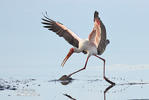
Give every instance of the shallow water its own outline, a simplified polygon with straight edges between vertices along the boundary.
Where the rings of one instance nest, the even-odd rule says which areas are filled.
[[[148,79],[149,71],[148,66],[144,67],[140,66],[132,67],[133,66],[126,67],[122,67],[125,69],[123,70],[119,67],[123,65],[118,65],[118,67],[113,68],[106,71],[107,75],[108,78],[116,83],[116,85],[114,86],[110,86],[110,84],[105,81],[102,77],[102,68],[94,67],[90,67],[85,71],[79,73],[73,76],[72,75],[73,80],[68,82],[61,81],[57,80],[63,75],[54,74],[54,73],[49,73],[49,70],[36,69],[36,71],[32,71],[35,69],[29,69],[30,71],[29,72],[24,70],[24,68],[22,71],[10,70],[4,69],[0,74],[1,76],[0,81],[0,85],[4,87],[0,91],[0,96],[1,100],[149,100],[149,77]],[[71,70],[64,70],[66,71],[61,73],[64,73]],[[10,73],[5,74],[3,73],[8,72]],[[16,88],[17,89],[12,89],[12,88]],[[56,69],[55,73],[57,73]],[[41,72],[43,71],[44,73]]]

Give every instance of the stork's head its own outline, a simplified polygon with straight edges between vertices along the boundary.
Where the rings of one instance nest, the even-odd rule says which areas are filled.
[[[65,58],[64,59],[61,65],[63,67],[66,62],[70,56],[74,53],[75,49],[73,48],[71,48],[69,52]]]

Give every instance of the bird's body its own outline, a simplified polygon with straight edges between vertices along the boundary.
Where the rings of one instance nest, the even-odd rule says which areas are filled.
[[[97,46],[92,42],[88,40],[90,39],[81,39],[79,43],[79,47],[74,49],[76,52],[77,53],[83,52],[83,53],[88,55],[89,56],[94,55],[92,54],[97,55]]]
[[[72,48],[71,48],[69,52],[65,58],[62,63],[62,67],[70,56],[74,53],[81,53],[87,54],[87,59],[84,67],[83,68],[68,75],[69,77],[74,74],[80,71],[85,69],[88,61],[89,57],[93,55],[100,59],[104,61],[104,79],[110,83],[112,84],[116,84],[105,77],[105,60],[102,58],[97,56],[97,55],[101,55],[104,52],[107,45],[108,43],[109,45],[109,41],[106,37],[106,30],[104,25],[100,19],[97,11],[95,11],[94,16],[94,26],[92,31],[89,35],[87,39],[82,39],[79,37],[69,29],[62,24],[58,22],[54,21],[50,19],[46,16],[43,17],[46,17],[41,19],[45,22],[41,22],[47,26],[43,26],[54,32],[61,37],[62,37],[69,43],[74,47]]]

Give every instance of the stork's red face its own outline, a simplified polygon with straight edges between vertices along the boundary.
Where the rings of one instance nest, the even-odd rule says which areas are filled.
[[[74,48],[71,48],[69,52],[63,61],[61,65],[63,67],[66,62],[70,56],[74,53]]]

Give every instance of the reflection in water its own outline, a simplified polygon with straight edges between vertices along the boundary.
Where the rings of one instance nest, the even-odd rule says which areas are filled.
[[[107,87],[104,91],[104,100],[106,100],[106,94],[111,88],[115,86],[116,85],[111,85]],[[71,96],[67,94],[62,94],[67,97],[71,100],[77,100]]]
[[[59,82],[63,85],[67,85],[73,81],[74,79],[75,81],[75,79],[68,77],[66,76],[68,75],[63,75],[61,78],[53,80],[47,81],[50,82]]]
[[[116,85],[111,85],[107,87],[104,91],[104,100],[106,100],[106,94],[111,88],[115,86]]]
[[[76,99],[67,94],[62,94],[64,95],[70,99],[72,100],[76,100]]]
[[[67,85],[72,82],[72,80],[68,80],[66,81],[61,81],[60,83],[63,85]]]
[[[58,80],[60,81],[62,85],[67,85],[73,81],[71,80],[75,80],[73,79],[72,78],[67,76],[68,75],[64,75]]]
[[[107,93],[112,87],[117,86],[118,89],[118,86],[122,86],[124,88],[125,85],[127,88],[131,86],[138,85],[143,85],[147,84],[148,86],[149,83],[141,82],[136,83],[138,82],[127,82],[129,83],[124,83],[113,85],[109,85],[104,91],[103,93],[102,91],[104,99],[102,100],[106,100],[107,94]],[[59,79],[55,81],[57,81],[61,83],[63,85],[67,85],[71,83],[72,83],[72,81],[76,80],[74,79],[73,79],[67,76],[68,75],[64,75]],[[74,97],[70,95],[72,94],[68,94],[67,93],[63,94],[63,95],[71,100],[78,100],[75,98],[81,98],[79,97]],[[128,99],[131,100],[149,100],[149,99]],[[119,90],[121,91],[116,90],[111,93],[116,93],[116,91],[119,92],[123,91],[121,90],[126,90],[124,89]],[[93,80],[96,81],[100,81],[98,80]]]
[[[67,85],[73,81],[71,80],[75,80],[71,78],[66,75],[64,75],[58,80],[60,81],[62,85]],[[111,88],[115,86],[115,84],[111,84],[111,85],[107,87],[104,91],[104,100],[106,100],[106,94]],[[77,100],[71,96],[67,94],[62,94],[72,100]]]
[[[106,94],[111,88],[115,86],[116,85],[111,85],[107,87],[104,91],[104,100],[106,100]],[[64,80],[66,81],[61,81],[62,86],[63,85],[67,85],[73,81],[71,80],[66,80],[68,81]],[[71,100],[77,100],[68,94],[62,94],[67,97]]]

